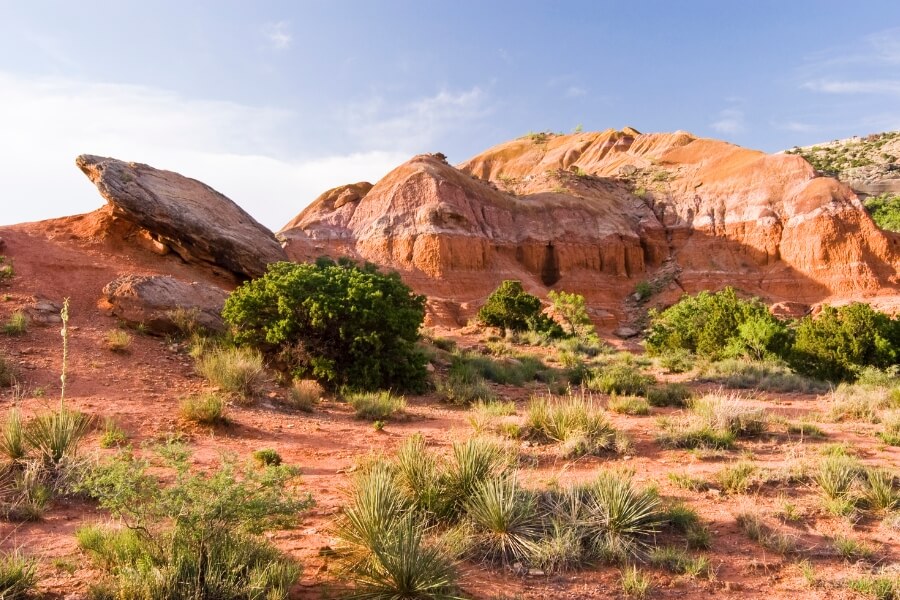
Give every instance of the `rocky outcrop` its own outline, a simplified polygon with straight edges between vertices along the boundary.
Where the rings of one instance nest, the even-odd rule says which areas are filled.
[[[499,145],[454,168],[433,155],[420,155],[395,169],[356,200],[337,204],[348,188],[336,188],[320,197],[281,231],[288,255],[296,261],[343,254],[398,270],[417,291],[442,300],[433,317],[452,315],[462,324],[502,279],[519,278],[530,291],[543,295],[550,288],[582,293],[594,309],[610,311],[612,319],[601,321],[611,328],[626,316],[623,303],[638,282],[649,281],[657,291],[652,302],[667,304],[683,293],[732,285],[771,300],[813,304],[828,299],[896,294],[900,254],[897,238],[876,228],[851,190],[836,180],[820,176],[801,156],[765,154],[682,132],[646,135],[632,129],[567,135],[537,134]]]
[[[170,171],[159,170],[144,164],[124,162],[116,159],[81,154],[76,160],[77,166],[88,176],[111,206],[116,217],[132,223],[147,231],[149,236],[159,244],[158,252],[174,251],[186,262],[216,267],[240,279],[252,278],[263,273],[269,263],[287,259],[286,255],[273,234],[228,198],[205,184]]]
[[[197,282],[188,283],[170,276],[156,275],[126,275],[117,278],[104,287],[100,304],[101,309],[129,324],[144,326],[149,332],[163,335],[178,332],[183,326],[183,320],[188,319],[210,331],[221,332],[224,328],[221,312],[228,294],[225,290],[208,284]]]

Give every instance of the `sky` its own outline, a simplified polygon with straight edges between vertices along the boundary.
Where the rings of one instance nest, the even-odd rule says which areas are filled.
[[[89,212],[105,202],[73,162],[77,154],[90,153],[150,164],[198,179],[229,196],[262,223],[276,231],[325,190],[344,183],[376,180],[417,153],[441,151],[455,164],[499,143],[533,131],[599,130],[632,126],[643,132],[684,130],[770,152],[844,137],[900,129],[900,1],[759,0],[485,1],[380,0],[366,1],[93,0],[89,3],[0,0],[0,225]]]

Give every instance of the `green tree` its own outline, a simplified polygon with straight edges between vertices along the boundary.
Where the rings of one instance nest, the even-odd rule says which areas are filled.
[[[596,330],[588,314],[584,296],[573,293],[552,290],[547,293],[554,310],[564,321],[569,333],[582,340],[596,336]]]
[[[425,297],[412,293],[396,273],[382,274],[372,265],[359,266],[349,261],[336,262],[321,258],[316,264],[277,263],[270,265],[266,274],[237,288],[226,301],[223,316],[231,327],[236,343],[256,346],[275,360],[278,365],[299,377],[313,377],[329,387],[343,386],[363,390],[391,388],[418,391],[423,389],[427,374],[425,356],[415,347],[424,317]]]
[[[840,307],[826,306],[817,317],[808,316],[802,319],[797,328],[790,361],[799,372],[833,381],[854,380],[861,367],[868,366],[887,368],[900,362],[900,320],[874,310],[868,304],[854,303]]]
[[[547,316],[542,314],[542,305],[539,298],[525,291],[520,281],[512,280],[505,280],[488,298],[479,311],[478,318],[485,325],[499,328],[503,330],[522,331],[528,330],[541,332],[553,337],[559,337],[563,332],[559,325]]]

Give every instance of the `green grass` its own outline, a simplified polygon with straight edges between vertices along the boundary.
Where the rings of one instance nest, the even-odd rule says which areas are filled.
[[[277,466],[282,464],[282,458],[276,450],[270,448],[266,448],[255,451],[253,455],[254,460],[261,466]]]
[[[688,575],[691,577],[696,577],[706,575],[711,572],[711,567],[708,559],[704,557],[692,557],[685,550],[671,546],[664,546],[652,549],[648,556],[649,563],[654,567],[663,569],[675,574]]]
[[[29,445],[36,450],[44,462],[53,465],[58,465],[65,459],[73,458],[77,453],[81,440],[87,435],[92,425],[92,419],[83,413],[62,407],[59,410],[36,415],[27,424],[24,429],[24,436]]]
[[[463,361],[454,359],[451,365],[447,378],[438,382],[438,391],[444,400],[454,405],[468,405],[478,401],[490,401],[494,399],[495,395],[486,382],[484,378],[473,365]]]
[[[651,584],[650,577],[636,566],[632,566],[621,569],[620,576],[620,581],[623,592],[626,597],[631,598],[642,599],[646,598],[651,588]]]
[[[652,386],[648,390],[646,396],[648,403],[652,406],[672,406],[681,407],[685,406],[692,395],[691,391],[686,385],[679,383],[670,383]]]
[[[314,380],[294,380],[289,390],[287,401],[288,406],[302,412],[311,413],[322,398],[324,391],[321,385]]]
[[[615,362],[592,371],[585,383],[589,389],[608,394],[644,396],[655,381],[652,376],[643,374],[638,366],[627,362]]]
[[[847,584],[848,588],[860,594],[876,600],[898,600],[900,597],[900,578],[896,575],[878,575],[876,576],[867,576],[849,580]]]
[[[265,368],[262,356],[258,351],[246,348],[215,347],[202,354],[197,361],[197,371],[213,384],[225,391],[236,394],[245,399],[249,399],[258,394],[265,377]]]
[[[796,548],[796,542],[794,538],[774,530],[765,524],[759,516],[751,512],[742,512],[735,516],[737,522],[740,529],[746,534],[748,538],[757,542],[765,548],[783,555],[795,552]]]
[[[488,478],[475,488],[471,497],[464,501],[464,510],[473,531],[473,540],[470,551],[477,560],[508,565],[516,563],[527,563],[537,551],[540,532],[540,522],[534,495],[521,489],[513,477]]]
[[[825,498],[832,500],[846,498],[853,490],[854,484],[862,473],[862,469],[858,461],[854,458],[840,455],[833,455],[821,458],[816,472],[813,477]]]
[[[836,552],[842,557],[847,560],[870,559],[874,556],[874,551],[864,543],[846,536],[836,536],[832,541],[832,545]]]
[[[8,412],[4,421],[2,430],[0,430],[0,452],[6,458],[11,461],[17,461],[22,459],[26,456],[28,449],[28,443],[26,439],[24,426],[19,408],[13,407]]]
[[[386,420],[404,412],[406,405],[404,396],[396,396],[387,390],[379,392],[365,392],[353,393],[347,396],[348,403],[353,407],[357,418],[372,420]]]
[[[863,497],[867,508],[876,512],[887,513],[900,507],[900,495],[898,491],[894,474],[885,468],[867,468],[865,472],[866,482]]]
[[[753,482],[753,476],[758,469],[751,463],[744,460],[733,465],[728,466],[724,468],[716,474],[716,480],[725,492],[731,494],[737,494],[747,492]]]
[[[607,408],[611,411],[619,414],[638,415],[645,416],[650,414],[650,404],[643,398],[632,396],[612,396],[608,402]]]
[[[612,449],[615,441],[615,431],[604,412],[590,397],[570,394],[563,397],[535,397],[528,404],[525,425],[532,437],[540,441],[562,443],[565,457],[574,457]]]
[[[37,561],[25,557],[17,552],[2,552],[0,556],[0,597],[4,600],[23,600],[28,597],[34,592],[38,579],[38,566]]]
[[[701,372],[700,380],[709,382],[718,383],[727,387],[743,389],[753,389],[778,392],[824,393],[831,388],[828,383],[809,378],[795,373],[787,366],[773,362],[751,361],[740,359],[728,359],[710,364]]]
[[[214,392],[209,392],[188,397],[181,401],[179,405],[179,413],[181,417],[187,421],[209,426],[223,424],[227,422],[226,410],[226,400],[221,394]]]
[[[707,490],[709,487],[709,483],[705,480],[700,478],[696,478],[680,472],[668,472],[668,478],[672,483],[678,487],[695,492],[699,492]]]
[[[14,311],[3,325],[3,331],[6,335],[13,336],[20,336],[26,333],[28,325],[28,321],[26,315],[21,311]]]
[[[100,438],[99,443],[102,448],[109,448],[122,446],[128,441],[128,435],[112,418],[104,418],[103,431]]]
[[[105,342],[108,349],[113,352],[124,353],[128,351],[132,342],[131,336],[125,331],[118,329],[110,329],[107,333]]]
[[[798,435],[804,438],[820,439],[826,437],[825,432],[818,426],[812,423],[802,421],[798,423],[789,423],[786,429],[789,434]]]

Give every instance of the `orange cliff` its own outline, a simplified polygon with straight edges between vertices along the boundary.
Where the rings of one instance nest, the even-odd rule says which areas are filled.
[[[397,270],[414,289],[429,296],[434,320],[463,323],[502,279],[517,278],[539,296],[554,288],[585,294],[599,324],[612,326],[627,317],[627,299],[640,281],[650,281],[659,292],[653,299],[659,306],[673,302],[682,294],[732,285],[771,302],[789,301],[809,304],[864,299],[892,311],[900,304],[900,236],[879,230],[851,190],[835,179],[820,177],[801,156],[769,155],[716,140],[696,138],[687,133],[644,134],[630,129],[568,135],[536,134],[499,145],[453,168],[439,155],[417,155],[372,186],[363,182],[326,191],[280,232],[289,258],[305,261],[323,255],[354,257]]]

